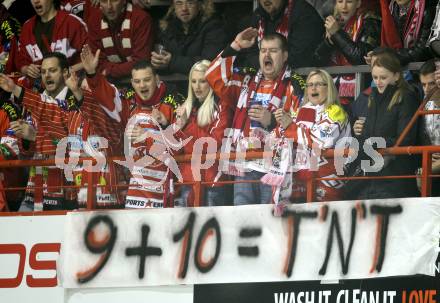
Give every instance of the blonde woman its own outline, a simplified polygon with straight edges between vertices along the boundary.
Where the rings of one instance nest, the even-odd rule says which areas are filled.
[[[225,128],[230,126],[232,119],[232,113],[229,107],[225,106],[223,101],[216,97],[205,78],[205,74],[211,62],[205,59],[194,64],[191,69],[189,75],[188,96],[185,102],[177,109],[176,114],[177,119],[176,123],[180,129],[176,135],[178,138],[185,139],[192,136],[191,141],[184,146],[184,153],[196,157],[207,153],[206,143],[202,146],[201,150],[194,149],[194,144],[198,138],[213,138],[217,144],[214,153],[220,148]],[[191,162],[181,163],[180,168],[184,182],[191,182],[195,180],[194,176],[200,171],[200,175],[201,181],[212,182],[217,174],[218,170],[218,161],[208,169],[202,169],[191,166]],[[203,205],[212,206],[224,205],[225,201],[225,193],[222,186],[206,186],[202,198]],[[185,204],[189,206],[193,206],[193,201],[194,193],[191,186],[183,186],[182,195]]]
[[[306,194],[306,180],[312,176],[319,177],[337,177],[333,159],[326,159],[318,155],[317,161],[312,161],[313,156],[316,156],[316,148],[322,150],[334,148],[337,141],[343,137],[350,136],[349,118],[340,104],[337,91],[331,76],[324,70],[314,70],[308,76],[306,82],[306,88],[303,105],[289,114],[282,109],[275,111],[275,117],[280,126],[277,130],[278,135],[292,140],[295,151],[293,159],[293,181],[291,199],[295,202],[301,202],[305,200]],[[343,183],[338,181],[317,181],[315,188],[315,201],[329,201],[341,199]]]

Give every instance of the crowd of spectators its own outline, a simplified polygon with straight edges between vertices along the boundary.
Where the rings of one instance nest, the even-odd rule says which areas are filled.
[[[0,187],[0,210],[52,210],[84,208],[91,197],[98,208],[140,208],[182,206],[193,206],[196,200],[207,206],[257,204],[264,203],[297,203],[306,201],[307,183],[312,177],[325,178],[315,183],[313,195],[315,201],[409,197],[419,196],[416,179],[380,179],[344,182],[337,176],[381,176],[412,175],[420,171],[420,159],[411,155],[372,157],[368,150],[394,146],[423,101],[425,110],[440,110],[440,4],[433,0],[390,0],[386,1],[338,0],[258,0],[254,12],[239,12],[233,33],[211,0],[172,0],[163,18],[151,14],[150,0],[30,0],[34,15],[22,24],[13,12],[18,0],[4,0],[0,5],[0,85],[1,91],[0,127],[1,133],[0,160],[21,159],[56,160],[56,166],[3,169]],[[440,145],[440,114],[429,114],[415,122],[399,145]],[[330,75],[324,67],[368,64],[371,69],[371,85],[357,96],[355,75]],[[323,155],[324,150],[347,146],[355,138],[359,148],[358,156],[343,163]],[[254,159],[201,159],[203,155],[219,152],[224,155],[230,152],[264,152],[265,157]],[[78,162],[79,157],[104,158],[124,155],[126,160],[97,163]],[[176,72],[189,78],[185,85],[161,80]],[[418,72],[410,72],[404,68],[409,62],[425,62]],[[434,174],[440,171],[439,153],[432,155],[432,170]],[[299,76],[294,70],[303,67],[317,67],[306,77]],[[432,195],[439,195],[440,178],[433,178]],[[189,162],[175,162],[174,155],[191,155]],[[27,186],[25,191],[4,191],[4,187]],[[201,191],[193,182],[205,182]],[[86,189],[91,183],[94,187],[92,196]],[[227,185],[218,181],[236,181]]]

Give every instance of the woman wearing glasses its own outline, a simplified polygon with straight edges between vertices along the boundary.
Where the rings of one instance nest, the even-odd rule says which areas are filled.
[[[184,182],[189,182],[198,181],[196,177],[198,173],[202,182],[213,182],[218,172],[218,162],[212,163],[211,167],[198,167],[192,163],[196,158],[209,153],[216,153],[220,148],[225,128],[230,127],[232,120],[232,112],[213,92],[205,78],[205,74],[211,62],[205,59],[194,64],[189,73],[188,96],[186,100],[176,111],[176,123],[180,130],[176,133],[176,137],[183,140],[190,140],[183,148],[184,154],[192,156],[191,162],[181,163],[180,168]],[[232,201],[227,201],[226,192],[223,186],[215,186],[203,186],[202,205],[209,206],[219,206]],[[191,186],[183,186],[181,193],[184,205],[193,206],[194,200],[194,192]],[[203,141],[210,141],[207,146]],[[204,163],[209,163],[207,159]]]
[[[350,136],[350,129],[348,116],[340,104],[336,88],[330,75],[325,70],[315,70],[308,75],[306,83],[306,90],[304,98],[304,104],[298,109],[288,113],[280,109],[275,112],[276,119],[280,126],[275,130],[279,138],[292,142],[294,152],[289,158],[293,159],[293,171],[292,186],[285,186],[290,178],[284,178],[284,183],[281,187],[281,200],[287,199],[288,194],[293,202],[304,202],[306,195],[306,181],[312,177],[336,177],[336,170],[332,159],[319,156],[324,150],[334,148],[339,139]],[[329,201],[341,199],[342,181],[324,181],[316,182],[314,197],[315,201]],[[283,143],[278,143],[274,159],[273,171],[278,170],[275,166],[279,163],[278,173],[284,174],[292,163],[285,161],[289,156],[285,154],[290,148],[283,148]],[[267,178],[263,178],[263,182],[271,179],[270,172]]]
[[[161,43],[161,47],[156,48],[152,53],[151,60],[153,66],[159,71],[167,73],[181,73],[187,75],[194,63],[202,59],[213,60],[226,44],[226,35],[223,22],[214,15],[214,6],[212,0],[174,0],[166,15],[160,22],[159,42]]]

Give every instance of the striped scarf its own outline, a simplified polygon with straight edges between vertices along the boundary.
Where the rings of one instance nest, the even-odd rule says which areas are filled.
[[[427,46],[430,46],[432,42],[433,42],[436,40],[440,40],[440,1],[437,5],[436,12],[435,20],[433,22],[429,39],[428,40]]]
[[[282,16],[281,21],[276,30],[276,32],[281,34],[286,37],[286,40],[288,38],[289,28],[289,21],[294,1],[295,0],[289,0],[288,3],[285,8]],[[265,26],[263,18],[260,18],[258,22],[258,43],[259,41],[260,43],[263,38],[265,33],[264,32]]]
[[[243,84],[238,101],[237,106],[232,125],[232,142],[236,143],[239,139],[243,137],[243,132],[248,115],[247,111],[256,95],[259,86],[263,78],[261,69],[251,80],[249,75],[243,80]],[[278,77],[273,87],[269,104],[267,110],[273,112],[280,107],[287,88],[290,82],[291,74],[291,69],[287,66],[283,70]]]
[[[402,39],[404,48],[409,48],[413,47],[419,36],[420,32],[421,25],[423,20],[423,15],[425,7],[425,0],[412,0],[406,16],[406,19],[403,31],[403,35]],[[394,15],[394,10],[398,8],[398,6],[395,0],[392,0],[389,7],[392,15]]]
[[[115,42],[113,41],[112,34],[108,22],[103,19],[101,21],[101,40],[104,51],[107,57],[107,60],[113,63],[119,63],[129,61],[131,61],[131,57],[129,55],[126,59],[122,58],[115,47]],[[131,22],[131,18],[133,7],[131,3],[128,3],[126,9],[125,16],[120,30],[121,38],[122,38],[121,42],[123,49],[131,49],[132,45],[130,36]]]
[[[356,42],[359,37],[363,24],[365,16],[364,14],[355,14],[348,20],[344,27],[344,31],[351,37],[352,41]],[[343,75],[335,78],[337,82],[339,79],[339,85],[338,89],[340,97],[355,97],[355,79],[354,75]],[[333,60],[335,65],[342,66],[351,65],[342,53],[338,51],[335,55]]]

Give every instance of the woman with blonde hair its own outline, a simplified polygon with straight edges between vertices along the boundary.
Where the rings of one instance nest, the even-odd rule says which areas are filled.
[[[383,138],[387,147],[394,146],[397,140],[415,113],[419,105],[419,99],[402,76],[402,69],[397,55],[382,57],[378,57],[374,62],[371,73],[376,86],[372,91],[368,101],[368,109],[365,121],[356,120],[353,127],[355,135],[360,138],[360,146],[370,145],[374,144],[370,138],[375,137]],[[417,196],[416,179],[388,179],[384,180],[367,180],[356,198],[378,199]],[[374,172],[365,170],[368,175],[377,176],[410,175],[414,174],[416,166],[414,159],[410,156],[385,156],[380,171]],[[416,144],[417,128],[415,124],[399,146],[408,146]],[[372,160],[368,157],[363,157],[367,160]]]
[[[182,140],[193,137],[183,148],[185,154],[189,154],[193,157],[200,157],[204,154],[209,153],[215,153],[220,148],[225,128],[230,127],[232,120],[232,113],[224,100],[220,100],[214,93],[205,78],[205,74],[211,62],[205,59],[194,64],[189,73],[188,96],[186,100],[176,111],[177,125],[180,129],[175,136]],[[191,166],[191,162],[181,163],[180,168],[184,182],[189,182],[198,181],[195,177],[200,171],[200,180],[203,182],[213,182],[218,172],[218,160],[212,166],[206,169]],[[225,193],[222,186],[205,186],[204,195],[202,195],[202,201],[205,206],[214,206],[223,205],[230,200],[225,202]],[[189,206],[193,206],[194,192],[190,186],[183,186],[182,195],[185,204]],[[209,140],[213,138],[216,143],[215,149],[211,148],[205,148],[205,144],[195,144],[198,139]]]
[[[306,88],[303,105],[289,113],[279,108],[275,113],[275,117],[279,125],[275,132],[282,142],[287,140],[294,144],[291,156],[285,155],[292,147],[286,148],[286,143],[278,144],[273,163],[279,166],[278,172],[285,177],[281,182],[273,182],[270,173],[261,180],[285,189],[288,194],[280,192],[281,201],[290,199],[294,202],[304,202],[306,197],[306,181],[312,177],[336,177],[336,171],[333,159],[321,157],[322,150],[334,148],[338,140],[344,137],[350,136],[350,130],[348,117],[339,102],[338,94],[331,76],[323,69],[311,71],[306,80]],[[316,182],[314,197],[315,201],[329,201],[341,199],[341,189],[344,183],[337,181],[323,181]],[[293,179],[286,173],[289,165],[293,168]],[[276,168],[270,170],[276,172]],[[279,155],[279,159],[275,158]]]

